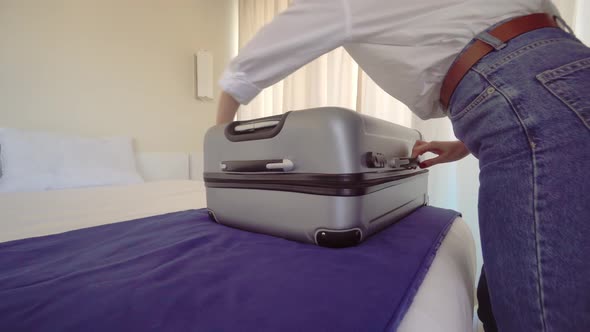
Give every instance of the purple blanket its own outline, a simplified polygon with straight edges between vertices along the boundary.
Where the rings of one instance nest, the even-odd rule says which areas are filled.
[[[394,331],[406,312],[457,212],[429,207],[424,207],[356,247],[344,249],[328,249],[229,228],[210,221],[205,210],[188,211],[78,230],[56,235],[0,243],[0,331],[109,331],[340,331]]]

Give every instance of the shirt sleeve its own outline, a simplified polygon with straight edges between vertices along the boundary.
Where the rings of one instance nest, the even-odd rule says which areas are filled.
[[[222,89],[231,95],[241,104],[247,104],[259,94],[261,90],[276,83],[306,64],[320,56],[344,44],[350,34],[350,14],[345,0],[295,0],[291,6],[276,17],[259,31],[251,41],[243,48],[226,69],[219,83]]]

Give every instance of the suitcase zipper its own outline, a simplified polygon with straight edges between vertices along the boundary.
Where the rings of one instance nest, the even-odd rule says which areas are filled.
[[[204,173],[204,179],[207,187],[212,188],[253,189],[284,191],[333,196],[360,196],[396,185],[405,180],[427,173],[428,170],[411,171],[390,170],[383,172],[360,173],[354,174],[334,174],[290,173],[243,174],[237,173]]]

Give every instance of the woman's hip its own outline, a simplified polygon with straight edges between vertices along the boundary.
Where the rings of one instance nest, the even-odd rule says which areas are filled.
[[[507,158],[514,154],[530,152],[541,147],[551,150],[567,144],[582,144],[590,139],[590,49],[562,30],[556,29],[541,29],[521,36],[509,42],[503,50],[493,52],[473,67],[461,81],[452,97],[448,115],[452,122],[456,136],[466,144],[470,150],[483,164]]]

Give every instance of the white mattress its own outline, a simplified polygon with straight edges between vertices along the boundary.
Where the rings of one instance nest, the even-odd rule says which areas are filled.
[[[202,182],[192,181],[165,181],[118,187],[107,187],[26,193],[0,194],[0,242],[58,233],[83,228],[185,210],[202,208],[206,206],[205,188]],[[472,235],[465,221],[458,217],[442,244],[426,277],[398,330],[402,332],[421,332],[425,331],[452,332],[472,331],[475,273],[475,247]]]

